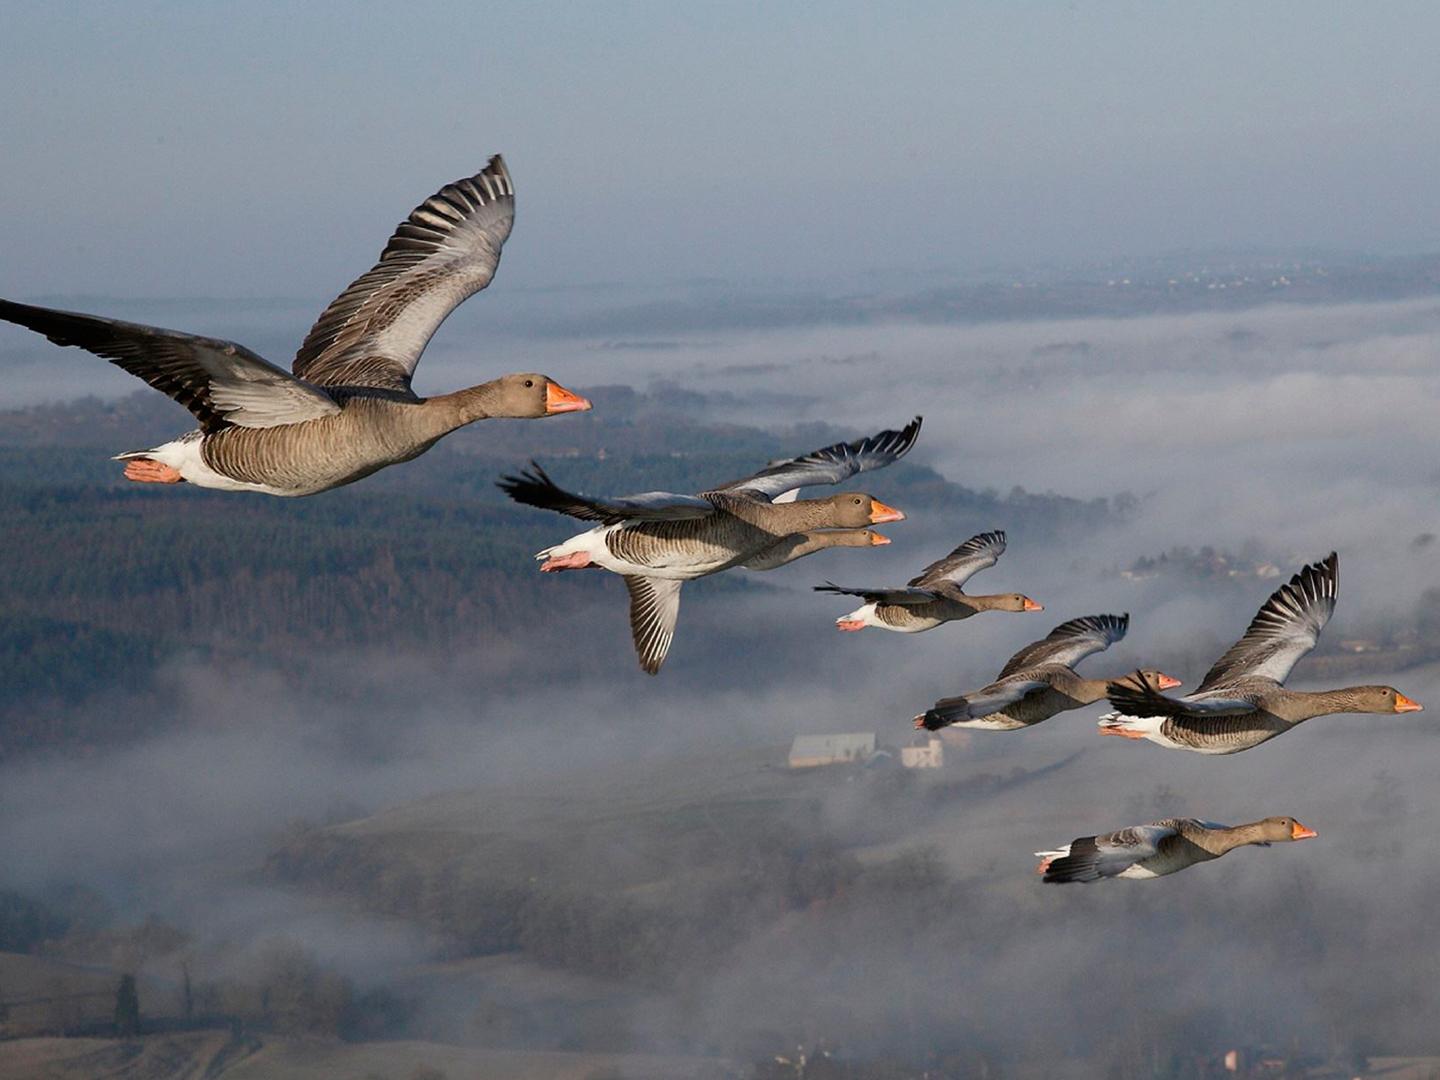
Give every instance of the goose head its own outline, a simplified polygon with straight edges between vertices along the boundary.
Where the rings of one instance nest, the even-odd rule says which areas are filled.
[[[1154,668],[1141,668],[1138,673],[1152,686],[1156,689],[1162,691],[1182,686],[1182,680],[1173,677]]]
[[[487,410],[493,417],[524,418],[538,418],[563,413],[590,410],[592,406],[589,400],[565,388],[549,377],[536,373],[517,373],[504,376],[497,380]]]
[[[1183,681],[1153,668],[1140,668],[1120,678],[1108,681],[1140,690],[1151,689],[1161,691],[1181,686]]]
[[[1043,605],[1024,594],[1012,593],[1008,594],[998,594],[990,598],[993,610],[1020,612],[1044,611]]]
[[[889,538],[872,529],[845,529],[822,533],[825,545],[831,547],[858,547],[887,545],[892,542]]]
[[[867,494],[858,492],[845,492],[817,501],[826,526],[840,528],[863,528],[868,525],[899,521],[905,519],[905,514],[899,510],[882,503]]]
[[[1422,711],[1423,705],[1407,697],[1393,687],[1376,685],[1355,687],[1339,692],[1344,697],[1343,710],[1347,712],[1375,714],[1393,714]]]
[[[1305,826],[1292,817],[1281,816],[1264,819],[1257,823],[1259,836],[1262,843],[1285,842],[1314,838],[1319,835],[1316,831]]]

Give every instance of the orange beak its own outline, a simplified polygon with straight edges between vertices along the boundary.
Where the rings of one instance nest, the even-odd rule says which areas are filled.
[[[872,498],[869,520],[875,524],[905,520],[905,514],[899,510],[888,506]]]
[[[553,381],[547,381],[546,392],[546,415],[589,410],[593,407],[590,401],[566,389]]]
[[[870,540],[871,546],[882,546],[890,544],[891,540],[887,537],[878,533],[872,533]]]
[[[1317,837],[1318,833],[1314,830],[1304,826],[1299,821],[1294,821],[1292,825],[1292,840],[1300,840]]]
[[[1044,611],[1043,605],[1025,596],[1022,609],[1024,611]]]
[[[1424,707],[1419,703],[1397,692],[1396,696],[1395,713],[1422,711]]]
[[[1157,687],[1161,691],[1181,686],[1183,681],[1160,672],[1157,679]]]

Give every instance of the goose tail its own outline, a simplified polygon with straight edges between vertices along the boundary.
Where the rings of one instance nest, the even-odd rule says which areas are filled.
[[[1160,733],[1165,717],[1157,716],[1142,717],[1125,715],[1118,712],[1111,712],[1099,717],[1098,722],[1099,734],[1121,736],[1134,739],[1139,739]]]
[[[925,713],[915,716],[914,721],[915,728],[934,731],[959,722],[970,719],[970,707],[968,699],[962,695],[940,700]]]
[[[1067,844],[1060,848],[1034,852],[1035,856],[1041,860],[1036,869],[1037,874],[1044,875],[1048,873],[1053,863],[1070,856],[1072,844]]]

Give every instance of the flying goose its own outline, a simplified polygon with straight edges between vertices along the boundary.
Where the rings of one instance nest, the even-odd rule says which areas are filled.
[[[1097,836],[1082,837],[1055,850],[1034,853],[1043,860],[1036,869],[1046,883],[1092,882],[1106,878],[1149,879],[1177,872],[1198,863],[1216,859],[1238,847],[1248,845],[1267,846],[1275,842],[1287,842],[1315,838],[1318,834],[1291,817],[1273,817],[1238,826],[1230,827],[1193,819],[1166,819]]]
[[[301,344],[289,374],[237,343],[164,329],[0,300],[0,318],[34,330],[60,346],[79,346],[105,358],[186,406],[200,427],[156,448],[117,455],[132,482],[190,483],[203,487],[293,496],[312,494],[353,482],[385,466],[414,458],[449,432],[482,418],[532,418],[590,409],[590,403],[542,374],[512,374],[450,394],[421,399],[411,388],[411,377],[429,338],[457,305],[490,283],[513,222],[514,198],[510,176],[498,154],[476,175],[446,186],[419,206],[396,229],[373,268],[354,281],[322,314]]]
[[[1422,710],[1422,706],[1389,686],[1360,686],[1320,692],[1289,691],[1282,686],[1296,662],[1314,647],[1336,604],[1338,581],[1338,556],[1333,551],[1326,559],[1303,568],[1265,602],[1243,635],[1211,668],[1195,692],[1176,699],[1164,696],[1155,685],[1136,678],[1109,686],[1108,698],[1116,711],[1099,718],[1100,734],[1150,740],[1164,747],[1210,754],[1230,754],[1249,749],[1311,718],[1338,713],[1394,714]]]
[[[888,430],[852,442],[834,444],[796,458],[776,462],[755,474],[694,496],[655,491],[621,498],[594,498],[561,490],[537,463],[517,476],[504,476],[498,485],[516,501],[600,524],[536,555],[546,573],[596,565],[622,576],[629,592],[632,634],[642,670],[656,675],[674,637],[681,583],[745,564],[759,557],[768,569],[768,554],[794,534],[832,528],[852,529],[905,518],[903,514],[866,494],[847,492],[823,499],[793,499],[793,493],[804,486],[838,483],[856,474],[889,465],[911,450],[922,424],[918,416],[902,430]]]
[[[989,730],[1013,730],[1038,724],[1061,712],[1084,707],[1106,697],[1107,679],[1086,679],[1074,672],[1074,664],[1122,639],[1128,630],[1129,614],[1083,616],[1058,625],[1047,637],[1026,646],[1009,659],[996,681],[972,693],[939,700],[926,712],[914,718],[915,728],[933,730],[948,726]],[[1162,688],[1178,686],[1180,681],[1148,668],[1143,673]]]
[[[1005,532],[994,531],[977,535],[964,542],[943,558],[926,567],[903,588],[858,589],[841,587],[829,582],[815,587],[817,591],[862,597],[867,602],[857,609],[835,621],[841,631],[859,631],[869,626],[905,633],[923,632],[947,622],[965,619],[982,611],[1041,611],[1043,606],[1024,595],[1015,593],[973,597],[964,593],[963,585],[974,574],[995,564],[1006,547]]]
[[[813,529],[789,534],[741,564],[746,569],[761,571],[775,569],[821,550],[839,547],[885,546],[891,543],[888,537],[872,529]]]

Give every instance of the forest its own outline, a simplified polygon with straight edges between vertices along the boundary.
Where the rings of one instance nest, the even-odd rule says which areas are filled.
[[[404,471],[385,473],[323,499],[275,500],[126,484],[108,455],[121,446],[166,438],[182,420],[174,406],[146,392],[108,404],[93,400],[0,413],[0,506],[7,548],[25,557],[0,560],[0,666],[8,690],[0,710],[0,757],[134,737],[153,724],[156,671],[177,655],[226,658],[304,676],[312,650],[384,645],[450,648],[504,638],[491,613],[524,608],[547,617],[539,598],[550,583],[531,571],[531,555],[568,527],[558,519],[507,502],[493,482],[534,455],[580,491],[694,490],[747,473],[765,461],[840,438],[839,430],[811,423],[788,433],[705,423],[624,386],[592,390],[597,412],[559,424],[491,426],[456,434]],[[921,465],[904,464],[885,479],[886,491],[918,510],[943,506],[948,514],[1008,522],[1040,538],[1124,514],[1129,499],[1079,501],[1057,495],[968,490]],[[569,584],[582,603],[598,596],[606,583],[583,574]],[[761,579],[730,576],[700,589],[766,588]],[[110,703],[103,711],[83,707],[102,693]]]

